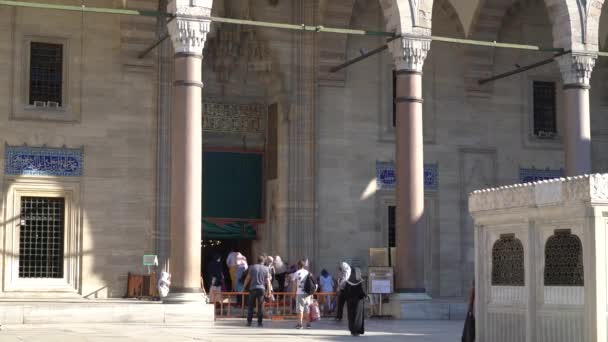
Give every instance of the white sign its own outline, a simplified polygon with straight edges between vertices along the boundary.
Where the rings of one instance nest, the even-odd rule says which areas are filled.
[[[371,282],[371,293],[378,294],[390,294],[391,292],[391,280],[389,279],[372,279]]]

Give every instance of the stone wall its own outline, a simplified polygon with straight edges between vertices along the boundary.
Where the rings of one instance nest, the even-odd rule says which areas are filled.
[[[55,147],[84,148],[84,168],[82,177],[37,177],[41,191],[46,187],[63,187],[75,182],[80,190],[76,211],[80,213],[80,258],[78,271],[81,282],[73,285],[79,293],[88,298],[121,297],[126,293],[127,272],[143,272],[141,258],[144,253],[154,253],[155,163],[156,135],[156,75],[153,55],[141,61],[135,57],[140,48],[154,41],[154,19],[136,18],[133,22],[127,17],[88,13],[83,16],[77,12],[55,11],[0,6],[0,81],[4,86],[0,88],[0,173],[2,173],[3,195],[0,201],[5,214],[9,189],[7,184],[31,181],[33,177],[10,178],[4,174],[4,144]],[[46,113],[36,116],[24,109],[26,100],[24,96],[26,63],[25,47],[27,36],[36,39],[57,39],[66,44],[67,74],[67,108],[65,112]],[[3,217],[3,232],[9,231],[11,217]],[[155,9],[155,3],[147,2],[143,4],[131,4],[141,8]],[[96,2],[99,7],[113,7],[114,1]],[[8,273],[11,266],[4,264]],[[0,291],[1,296],[10,295]],[[7,290],[5,281],[3,291]]]
[[[550,53],[503,49],[472,48],[460,45],[434,42],[424,67],[424,116],[425,164],[437,164],[439,184],[437,191],[426,191],[428,212],[427,241],[434,257],[426,257],[427,287],[434,296],[464,296],[474,277],[473,222],[468,213],[467,194],[475,189],[520,182],[520,169],[552,170],[558,173],[564,168],[561,77],[557,64],[551,64],[495,82],[484,92],[469,87],[467,70],[483,59],[490,64],[486,74],[476,76],[474,81],[546,58]],[[347,68],[343,82],[327,81],[323,70],[319,81],[317,139],[318,166],[317,197],[318,215],[317,224],[320,236],[318,265],[332,270],[340,258],[354,259],[366,266],[368,247],[385,247],[387,242],[387,206],[395,204],[393,190],[376,190],[375,185],[375,165],[377,161],[386,162],[394,159],[394,133],[390,123],[392,113],[391,98],[392,91],[391,76],[392,60],[386,55],[376,55]],[[542,1],[522,1],[505,9],[505,18],[496,19],[497,41],[539,45],[552,43],[552,29],[545,5]],[[532,81],[556,81],[558,134],[554,139],[537,139],[532,134]],[[593,168],[599,172],[608,165],[608,159],[600,152],[605,144],[606,107],[602,98],[604,67],[600,66],[593,74],[592,94]],[[434,1],[433,35],[463,38],[463,28],[448,1]],[[382,13],[374,1],[355,1],[351,27],[383,27]],[[381,44],[380,40],[367,37],[350,36],[346,51],[347,59],[359,56],[361,48],[370,49]],[[332,247],[336,239],[346,240],[348,248]]]

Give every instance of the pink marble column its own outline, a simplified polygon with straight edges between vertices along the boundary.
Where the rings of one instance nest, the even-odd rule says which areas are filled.
[[[566,167],[566,176],[573,176],[591,173],[591,143],[590,120],[589,94],[591,73],[595,64],[596,56],[592,54],[582,54],[574,52],[570,55],[566,55],[558,59],[564,83],[565,126],[564,143]]]
[[[424,233],[425,228],[423,223],[424,205],[423,125],[422,72],[423,64],[430,46],[430,40],[403,38],[393,42],[390,47],[394,57],[397,78],[396,83],[396,175],[397,179],[396,194],[396,239],[397,257],[395,275],[395,287],[397,292],[414,293],[425,293],[423,247],[419,242]]]
[[[197,15],[210,15],[210,8],[190,6],[190,0],[175,0],[168,5],[168,10],[178,16],[168,24],[175,52],[173,103],[171,121],[171,246],[169,267],[172,278],[171,291],[165,301],[182,303],[191,302],[202,302],[204,299],[201,293],[202,187],[202,55],[204,43],[211,22],[189,19]],[[188,19],[179,18],[180,14],[188,15]]]

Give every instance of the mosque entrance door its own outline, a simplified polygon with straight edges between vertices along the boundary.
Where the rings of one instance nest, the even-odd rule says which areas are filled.
[[[201,254],[206,264],[201,265],[203,269],[202,271],[205,281],[205,288],[208,294],[210,278],[208,275],[209,264],[213,259],[213,257],[219,255],[221,258],[222,267],[224,276],[224,283],[225,289],[230,290],[232,287],[232,281],[230,277],[228,268],[226,264],[226,257],[230,252],[235,250],[240,252],[247,257],[249,263],[251,260],[251,240],[225,239],[227,240],[214,240],[204,241]]]
[[[264,222],[264,152],[259,150],[246,150],[217,147],[204,150],[203,163],[202,244],[202,261],[201,266],[206,288],[211,279],[208,274],[209,263],[213,261],[213,257],[217,254],[221,257],[226,281],[226,288],[230,289],[230,281],[225,261],[229,252],[237,251],[243,254],[251,265],[253,259],[251,252],[251,241],[256,239],[256,226]]]

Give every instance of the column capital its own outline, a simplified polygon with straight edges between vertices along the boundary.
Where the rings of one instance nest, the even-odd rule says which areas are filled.
[[[424,62],[430,49],[431,41],[430,37],[428,38],[418,38],[403,37],[389,42],[389,48],[393,56],[395,66],[395,70],[403,70],[415,72],[422,72],[423,68]]]
[[[170,37],[173,43],[175,53],[185,53],[189,54],[202,55],[203,50],[207,34],[210,31],[211,19],[212,0],[172,0],[167,7],[167,11],[176,17],[167,24]]]
[[[573,52],[560,57],[557,58],[557,59],[562,76],[564,86],[574,86],[589,87],[591,75],[593,69],[597,58],[597,54],[586,52]]]

